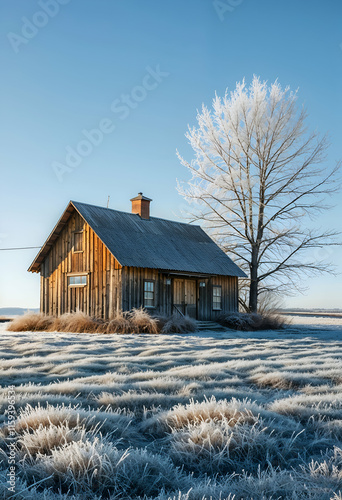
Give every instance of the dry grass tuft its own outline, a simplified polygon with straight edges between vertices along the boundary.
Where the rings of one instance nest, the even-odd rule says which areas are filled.
[[[107,324],[103,326],[103,331],[99,331],[99,333],[115,333],[122,334],[131,333],[131,324],[128,317],[126,315],[122,314],[117,314],[114,318],[110,320]]]
[[[296,375],[297,374],[293,374],[275,371],[270,373],[257,373],[251,376],[250,380],[254,383],[260,387],[268,387],[285,390],[296,389],[303,385]]]
[[[105,498],[136,498],[148,494],[157,495],[161,489],[170,490],[176,485],[189,488],[188,480],[174,465],[169,458],[151,454],[144,449],[120,448],[121,439],[114,440],[111,432],[105,438],[97,427],[88,428],[84,419],[77,412],[77,408],[56,408],[50,406],[45,409],[27,407],[19,416],[18,436],[16,441],[17,463],[17,472],[20,476],[20,498],[32,498],[24,495],[25,491],[35,491],[35,485],[42,483],[46,494],[67,494],[76,494],[74,498],[87,500]],[[1,491],[1,469],[0,471],[0,495]],[[37,498],[42,498],[37,491]]]
[[[7,327],[8,331],[18,332],[23,331],[30,331],[34,332],[41,331],[50,332],[57,331],[75,333],[96,333],[102,323],[100,320],[93,319],[81,312],[74,313],[66,313],[59,317],[45,316],[42,314],[27,314],[14,319]]]
[[[133,309],[131,312],[127,313],[128,317],[131,327],[132,333],[149,333],[156,334],[160,333],[160,329],[158,329],[158,322],[157,318],[151,317],[146,310],[141,308],[137,309]]]
[[[273,313],[268,313],[263,315],[254,313],[250,314],[246,313],[230,313],[232,314],[221,315],[217,320],[217,322],[228,328],[241,331],[248,331],[269,330],[280,329],[284,328],[286,323],[285,318],[282,317]]]
[[[67,445],[69,443],[82,440],[86,430],[81,426],[70,428],[68,422],[57,425],[51,424],[49,426],[41,424],[33,430],[24,431],[17,439],[17,445],[21,458],[27,455],[34,457],[39,453],[41,454],[48,455],[56,448]]]
[[[168,435],[164,441],[170,445],[170,456],[177,465],[183,465],[187,470],[199,473],[224,474],[231,472],[240,472],[245,469],[256,471],[259,465],[266,466],[267,463],[278,466],[283,462],[283,457],[279,450],[282,446],[273,435],[272,421],[266,421],[246,406],[254,406],[248,399],[243,401],[233,398],[229,400],[217,400],[213,397],[200,403],[192,400],[186,406],[179,404],[159,417],[161,423],[168,425]],[[287,450],[283,447],[282,453],[287,453]]]
[[[103,325],[103,321],[91,318],[87,315],[81,312],[74,313],[66,313],[59,317],[54,319],[54,322],[50,331],[55,331],[75,333],[96,333]]]
[[[173,315],[170,317],[158,317],[158,323],[161,328],[161,333],[182,333],[195,332],[197,329],[197,324],[195,320],[187,316],[183,317]]]
[[[193,424],[187,424],[183,429],[173,429],[170,438],[170,455],[176,464],[183,465],[189,470],[201,473],[210,472],[211,474],[235,472],[241,472],[246,466],[250,470],[257,469],[258,465],[266,462],[266,450],[268,451],[268,461],[274,453],[275,439],[271,437],[262,421],[258,421],[251,425],[237,423],[232,427],[230,421],[224,419],[216,422],[212,421],[200,422]]]
[[[151,316],[149,314],[144,308],[140,308],[127,312],[119,313],[114,318],[107,322],[104,322],[102,326],[98,328],[97,333],[118,333],[122,334],[139,333],[144,333],[157,334],[161,332],[158,323],[158,319]]]
[[[22,316],[18,317],[11,321],[7,327],[8,331],[18,332],[31,331],[51,331],[51,328],[55,320],[55,318],[41,314],[28,313]]]
[[[91,429],[93,426],[92,419],[87,412],[81,410],[76,406],[72,407],[72,406],[59,405],[55,406],[48,404],[44,407],[42,407],[38,404],[35,408],[28,404],[21,411],[20,415],[18,418],[15,425],[15,431],[18,436],[26,432],[33,432],[38,429],[61,426],[66,426],[70,429],[77,428],[81,425]],[[8,434],[8,429],[6,426],[1,429],[6,437]]]
[[[32,477],[44,480],[45,487],[52,488],[56,488],[65,492],[71,489],[73,493],[84,491],[84,498],[90,498],[90,493],[100,493],[109,489],[115,492],[115,482],[116,470],[122,460],[126,458],[129,453],[117,450],[112,444],[101,440],[97,437],[92,439],[90,435],[83,440],[73,441],[52,449],[48,455],[39,452],[35,457],[27,456],[25,462],[25,470],[27,479],[30,481]]]
[[[15,332],[28,331],[36,332],[39,331],[51,332],[86,333],[126,334],[137,333],[159,334],[160,333],[181,333],[194,332],[196,329],[196,321],[188,317],[179,318],[175,316],[167,317],[153,317],[144,308],[140,308],[127,312],[119,313],[112,319],[107,321],[92,318],[82,312],[68,313],[56,318],[51,316],[45,316],[42,314],[29,314],[16,318],[8,325],[7,330]]]
[[[213,395],[210,399],[206,398],[201,402],[195,401],[191,398],[189,403],[185,405],[181,404],[175,405],[172,409],[160,413],[142,422],[142,428],[146,431],[151,432],[156,435],[162,435],[166,432],[172,432],[183,429],[188,426],[196,426],[210,422],[215,424],[224,421],[226,426],[233,427],[237,424],[244,424],[253,425],[258,419],[251,410],[246,408],[250,402],[245,400],[243,402],[233,398],[228,402],[226,399],[218,400]]]
[[[244,408],[244,403],[233,398],[230,402],[225,399],[217,401],[213,395],[210,399],[205,398],[204,402],[195,402],[192,398],[189,404],[185,405],[180,404],[176,406],[162,417],[167,425],[174,429],[178,429],[190,424],[198,424],[202,422],[216,422],[225,420],[231,428],[238,423],[244,423],[253,424],[257,421],[257,417],[253,415],[252,411]]]

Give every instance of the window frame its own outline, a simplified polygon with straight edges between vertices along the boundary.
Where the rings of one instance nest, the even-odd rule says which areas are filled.
[[[220,285],[213,285],[212,288],[212,309],[215,311],[222,311],[222,286]],[[220,299],[219,303],[220,307],[216,307],[214,304],[218,302],[213,299],[217,297],[221,298]],[[214,290],[216,289],[220,290],[220,294],[218,295],[214,295]]]
[[[80,272],[78,273],[74,272],[76,273],[67,273],[67,287],[69,288],[73,288],[86,287],[88,284],[88,277],[89,273]],[[75,278],[78,277],[85,278],[87,282],[83,283],[69,283],[70,278]]]
[[[78,230],[80,231],[73,231],[72,234],[72,253],[83,253],[84,249],[83,250],[84,246],[83,230]],[[80,234],[82,235],[81,238],[82,249],[80,250],[75,250],[75,236],[76,234]]]
[[[151,279],[144,279],[143,282],[143,307],[149,309],[153,309],[156,307],[155,304],[155,296],[156,298],[155,291],[155,280]],[[145,293],[148,292],[146,293],[151,293],[153,294],[153,298],[151,299],[146,299],[148,300],[152,300],[152,305],[147,305],[146,302]],[[151,283],[152,285],[152,291],[150,290],[145,290],[145,284],[147,283]]]

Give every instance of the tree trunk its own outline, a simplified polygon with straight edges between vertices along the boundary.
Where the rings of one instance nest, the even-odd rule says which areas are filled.
[[[252,314],[257,312],[258,298],[258,262],[257,264],[258,256],[258,248],[253,246],[252,251],[252,255],[250,269],[250,282],[249,305],[249,310]]]
[[[252,313],[256,313],[257,311],[258,288],[258,285],[256,280],[251,280],[250,287],[249,307],[250,312]]]

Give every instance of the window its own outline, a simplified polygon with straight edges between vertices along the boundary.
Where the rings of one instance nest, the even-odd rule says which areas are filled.
[[[154,281],[150,281],[146,280],[144,282],[144,307],[154,307]]]
[[[222,308],[222,290],[221,286],[213,286],[213,310],[221,310]]]
[[[87,275],[75,275],[71,276],[68,276],[68,286],[83,286],[87,285]]]
[[[73,235],[73,251],[74,253],[83,251],[83,232],[74,232]]]

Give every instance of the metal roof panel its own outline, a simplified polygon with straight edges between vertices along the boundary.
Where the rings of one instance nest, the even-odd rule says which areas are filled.
[[[122,266],[152,268],[177,271],[246,277],[245,273],[233,262],[199,226],[152,217],[144,219],[137,214],[128,213],[78,202],[71,202],[74,206]]]

